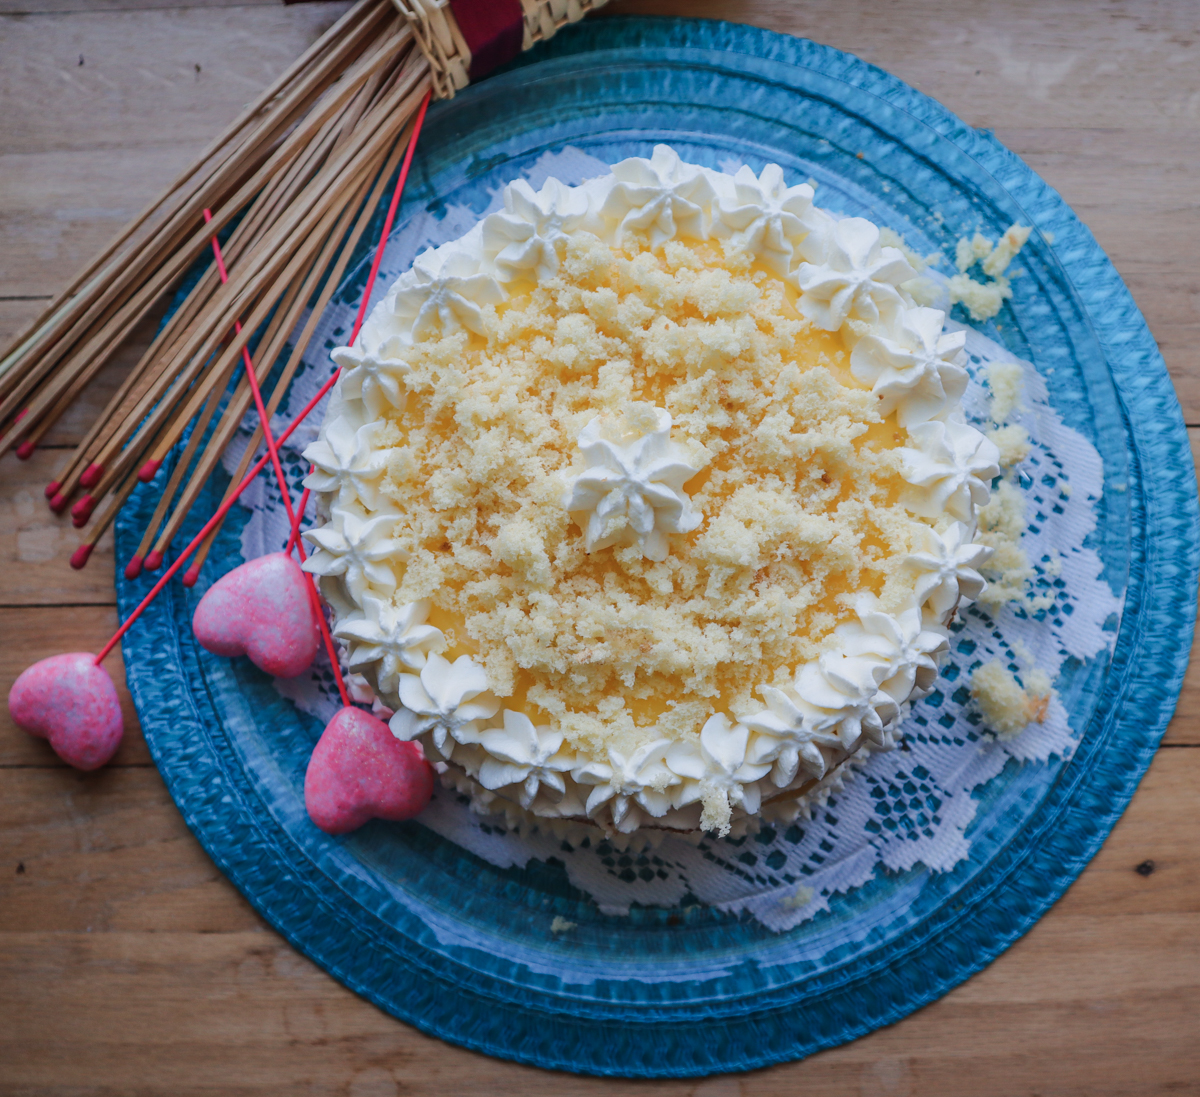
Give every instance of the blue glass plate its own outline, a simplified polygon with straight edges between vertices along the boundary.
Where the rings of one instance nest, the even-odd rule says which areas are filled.
[[[544,154],[571,145],[609,163],[668,141],[688,160],[711,165],[780,163],[790,179],[816,179],[822,205],[890,225],[919,251],[951,251],[958,236],[979,230],[994,238],[1015,221],[1035,225],[1010,302],[987,332],[1045,375],[1055,408],[1102,454],[1106,484],[1093,541],[1111,587],[1126,598],[1115,651],[1069,668],[1058,685],[1081,744],[1069,763],[1008,768],[982,791],[968,858],[949,873],[884,874],[834,901],[831,910],[785,934],[688,901],[673,910],[634,907],[629,917],[608,917],[576,889],[553,859],[506,871],[484,862],[419,825],[374,823],[340,840],[312,827],[302,807],[303,768],[322,728],[297,711],[248,662],[217,659],[197,648],[188,625],[199,594],[173,584],[125,639],[127,674],[149,746],[184,817],[218,865],[286,939],[359,994],[426,1032],[501,1057],[570,1071],[630,1076],[679,1076],[748,1069],[809,1054],[897,1020],[976,972],[1029,928],[1082,870],[1127,804],[1173,710],[1190,647],[1197,581],[1197,495],[1188,441],[1164,364],[1133,300],[1092,236],[1054,192],[1015,156],[914,89],[853,57],[810,42],[734,25],[694,21],[610,19],[571,28],[503,72],[430,111],[395,231],[420,215],[483,210],[497,189]],[[149,491],[136,495],[117,523],[117,559],[130,556],[155,500]],[[237,521],[228,522],[206,569],[209,580],[240,561]],[[369,245],[339,293],[356,301],[365,278]],[[226,480],[216,475],[191,528],[216,507]],[[126,614],[148,587],[146,578],[117,587]],[[555,916],[576,924],[567,935],[550,931]]]

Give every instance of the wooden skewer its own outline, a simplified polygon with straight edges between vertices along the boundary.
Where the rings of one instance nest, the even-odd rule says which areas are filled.
[[[193,337],[179,353],[164,374],[190,378],[195,365],[184,368],[183,364],[189,357],[194,362],[206,359],[216,348],[222,334],[235,324],[240,312],[252,304],[251,293],[260,295],[240,335],[235,336],[217,358],[217,368],[238,356],[250,335],[267,316],[277,296],[267,289],[269,280],[276,280],[286,285],[298,274],[298,266],[306,262],[327,232],[338,212],[335,203],[340,196],[326,192],[315,197],[312,213],[324,215],[321,228],[315,233],[302,224],[292,223],[282,226],[277,235],[281,237],[287,229],[294,240],[278,239],[274,255],[267,255],[247,285],[238,287],[233,279],[210,304],[203,325],[194,325]],[[370,158],[378,154],[381,135],[377,132],[349,147],[345,159],[353,167],[355,176],[373,166]],[[311,189],[321,189],[322,178],[318,175]],[[193,415],[199,402],[194,398]],[[144,426],[138,438],[147,433]]]
[[[146,441],[159,430],[172,404],[171,392],[183,393],[184,387],[193,385],[201,367],[215,347],[211,332],[207,341],[195,354],[192,364],[173,374],[170,369],[164,371],[139,404],[129,419],[140,419],[155,400],[160,401],[123,451],[121,458],[114,462],[112,452],[116,439],[124,435],[120,431],[92,464],[107,469],[96,492],[80,499],[71,510],[76,521],[84,521],[101,496],[140,455]],[[214,374],[223,375],[244,347],[245,342],[271,310],[276,292],[268,291],[253,312],[244,332],[235,338],[218,359],[218,364],[210,367]],[[208,395],[202,385],[192,391],[181,411],[175,413],[178,429],[161,431],[158,448],[151,458],[151,462],[159,462]],[[327,211],[324,221],[316,233],[300,241],[300,252],[284,270],[278,279],[285,287],[292,285],[298,266],[311,257],[311,252],[322,242],[330,221],[338,213],[335,207]],[[172,388],[160,399],[163,384],[173,375]],[[185,350],[177,354],[177,363],[183,365]],[[217,437],[226,437],[228,430],[218,430]],[[359,172],[369,166],[359,162]],[[210,305],[212,314],[221,313]],[[202,461],[205,466],[211,468],[210,462]],[[285,256],[288,248],[281,248]]]
[[[367,0],[344,18],[245,111],[176,182],[164,197],[151,204],[103,253],[86,268],[16,342],[0,363],[0,374],[5,373],[49,339],[90,300],[93,294],[122,273],[133,276],[139,269],[153,269],[144,253],[132,258],[138,248],[146,249],[146,241],[135,242],[118,255],[119,248],[132,240],[161,207],[167,207],[166,224],[188,221],[184,210],[203,186],[218,187],[222,171],[246,157],[248,148],[263,137],[263,126],[276,123],[276,116],[303,104],[305,96],[335,80],[347,57],[362,47],[384,16],[387,7]],[[260,116],[257,127],[244,132],[254,118]],[[295,85],[286,97],[278,98],[289,84]],[[5,378],[0,376],[0,392],[5,392]]]
[[[251,396],[248,386],[239,385],[237,392],[227,408],[224,416],[211,436],[208,446],[197,463],[190,482],[184,491],[171,518],[164,527],[154,548],[154,553],[164,553],[211,474],[249,407]],[[273,361],[279,347],[271,347],[265,353],[271,356],[266,358],[260,353],[258,371],[260,382],[268,371],[263,366]],[[282,330],[282,338],[286,338],[291,329]],[[150,554],[146,555],[146,566],[150,565]],[[224,353],[228,355],[233,348],[232,344]]]
[[[191,554],[206,537],[210,530],[220,523],[236,499],[267,463],[263,457],[203,527],[116,631],[95,657],[95,665],[100,664],[158,595],[176,572],[182,568]],[[415,142],[429,99],[427,94],[417,114],[413,133],[384,224],[376,254],[367,282],[352,336],[357,336],[365,313],[384,248],[403,189],[410,165]],[[282,445],[305,418],[321,401],[336,381],[341,370],[335,370],[332,376],[308,402],[291,424],[279,437],[277,445]],[[322,634],[330,654],[335,675],[344,694],[344,688],[340,683],[340,674],[328,630],[324,627]]]
[[[218,233],[261,187],[259,176],[273,174],[303,152],[330,112],[343,106],[376,69],[394,61],[396,53],[411,46],[411,34],[404,25],[373,46],[337,83],[322,103],[323,110],[313,112],[296,127],[253,179],[244,186],[214,217],[214,228]],[[118,299],[137,274],[132,267],[117,274],[59,342],[49,349],[12,389],[0,404],[0,421],[16,412],[34,386],[50,373],[74,344],[71,337],[81,334]],[[142,318],[203,250],[208,238],[203,228],[188,238],[116,314],[131,326]],[[104,340],[102,334],[86,343],[77,356],[89,361]],[[0,443],[0,452],[18,440],[23,431],[11,431]],[[192,210],[200,199],[194,197],[172,221],[191,211],[198,220],[199,209]],[[69,314],[75,310],[76,299],[64,310]]]
[[[274,307],[278,291],[286,292],[293,285],[303,266],[323,240],[330,228],[336,211],[326,214],[325,220],[278,275],[272,288],[266,289],[246,321],[240,333],[235,335],[220,353],[212,370],[220,370],[236,360],[250,337]],[[150,455],[150,461],[160,463],[173,444],[172,440],[164,438]],[[216,351],[217,340],[212,334],[196,353],[195,362]],[[199,406],[200,397],[198,393],[190,398],[190,412],[186,408],[181,417],[185,423]],[[229,320],[229,328],[239,322],[235,317]],[[144,436],[146,432],[144,427],[137,437]]]
[[[377,0],[360,0],[305,51],[292,65],[245,107],[241,114],[221,132],[197,158],[159,197],[155,199],[71,280],[46,307],[12,342],[12,348],[0,365],[1,370],[14,353],[20,353],[22,344],[52,318],[61,305],[81,291],[119,250],[167,203],[179,200],[182,188],[206,163],[228,145],[227,154],[232,156],[237,149],[236,139],[246,126],[307,69],[314,65],[354,24],[362,21],[373,7],[378,11],[383,5]]]
[[[136,476],[129,476],[119,491],[109,497],[107,504],[88,524],[88,531],[85,541],[78,546],[70,558],[70,566],[77,570],[84,567],[99,540],[138,483]]]
[[[95,486],[103,469],[94,459],[144,395],[156,376],[154,368],[157,356],[171,347],[182,329],[207,302],[217,281],[214,271],[206,271],[192,291],[166,323],[125,379],[78,445],[56,480],[47,485],[46,494],[50,497],[52,510],[62,511],[77,485],[89,489]]]
[[[154,537],[203,436],[223,397],[223,390],[214,386],[193,428],[192,433],[168,482],[160,496],[155,509],[136,552],[127,565],[124,572],[126,578],[132,580],[141,572],[146,553],[150,550]],[[142,482],[135,474],[134,482]]]
[[[277,81],[278,92],[247,111],[167,195],[152,205],[72,282],[0,362],[0,422],[21,413],[0,446],[35,446],[159,299],[171,292],[212,237],[238,218],[224,249],[230,267],[220,286],[207,271],[148,348],[86,436],[53,486],[55,501],[64,502],[77,485],[93,490],[72,508],[77,525],[88,525],[90,537],[71,560],[79,568],[136,484],[146,454],[165,454],[192,422],[191,435],[138,551],[164,549],[178,530],[254,397],[261,419],[241,466],[245,469],[265,429],[281,488],[291,501],[268,426],[405,146],[418,100],[423,116],[432,74],[409,29],[382,0],[363,0],[342,24],[353,29],[312,54],[308,68],[292,67],[299,79]],[[259,390],[308,307],[312,309],[266,404]],[[246,376],[226,401],[225,392],[239,356],[246,362]],[[214,221],[197,232],[193,213],[208,200]],[[246,348],[261,328],[257,367]],[[186,476],[186,484],[168,519],[162,522]],[[241,316],[246,322],[232,337],[227,334]]]
[[[354,227],[325,283],[300,336],[294,341],[292,353],[283,370],[267,405],[268,414],[274,414],[285,394],[309,344],[326,306],[337,288],[362,235],[369,224],[388,182],[398,166],[411,138],[412,128],[411,123],[397,143],[360,212]],[[194,584],[223,523],[218,522],[202,542],[183,580],[188,587]],[[262,439],[260,427],[251,438],[227,489],[223,502],[235,491]],[[331,257],[331,246],[327,246],[313,269],[323,272]],[[335,245],[341,236],[340,225],[331,236],[330,245]],[[307,300],[310,292],[307,285],[301,299]],[[349,215],[354,209],[353,204],[346,209]]]
[[[104,469],[95,459],[85,462],[85,458],[96,458],[95,447],[102,447],[128,417],[154,380],[153,367],[159,354],[170,351],[180,332],[208,301],[219,282],[215,268],[210,268],[160,332],[78,446],[70,462],[47,488],[52,508],[58,511],[64,509],[77,484],[87,489],[94,486]],[[226,253],[234,260],[263,220],[261,210],[262,200],[278,187],[282,177],[276,176],[270,181],[248,215],[238,224],[226,245]]]

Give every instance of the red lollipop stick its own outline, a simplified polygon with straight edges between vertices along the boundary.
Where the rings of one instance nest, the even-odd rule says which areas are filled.
[[[371,295],[409,170],[415,149],[417,137],[420,131],[429,102],[431,93],[427,93],[418,110],[414,123],[414,131],[404,158],[396,188],[386,216],[369,275],[349,341],[351,346],[357,338],[365,319]],[[309,489],[305,488],[302,494],[293,519],[292,531],[285,552],[290,553],[294,543],[299,546],[299,524],[303,517],[310,495]],[[340,375],[340,367],[335,371],[334,380]]]
[[[290,493],[278,454],[278,448],[273,436],[261,392],[248,348],[243,346],[242,353],[245,372],[261,423],[268,454],[273,466],[286,511],[293,530],[298,524],[293,511]],[[344,705],[350,705],[337,655],[311,574],[304,572],[304,578],[309,600],[331,663],[336,683]],[[227,283],[228,277],[218,239],[213,235],[212,246],[221,282]],[[303,546],[297,542],[298,552],[302,566],[306,559]],[[204,214],[206,224],[212,220],[212,213],[206,207]],[[240,334],[242,327],[240,321],[235,321],[235,330]]]

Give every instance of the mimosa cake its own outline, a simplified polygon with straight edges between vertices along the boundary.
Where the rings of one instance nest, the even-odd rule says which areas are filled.
[[[647,827],[726,833],[749,816],[793,817],[859,753],[893,747],[907,704],[930,691],[957,607],[982,591],[975,518],[999,472],[997,447],[961,417],[963,333],[945,333],[943,312],[916,304],[906,287],[918,272],[862,217],[838,218],[815,206],[809,184],[789,185],[777,165],[729,174],[685,163],[664,145],[650,159],[630,158],[582,186],[510,184],[498,210],[457,240],[422,254],[373,310],[354,346],[332,352],[341,371],[319,439],[306,450],[323,524],[305,534],[347,663],[391,710],[394,735],[416,741],[479,809],[527,819],[590,822],[612,833]]]

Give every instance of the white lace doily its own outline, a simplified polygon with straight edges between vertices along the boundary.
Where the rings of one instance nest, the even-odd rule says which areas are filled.
[[[621,847],[597,837],[574,843],[548,835],[521,836],[471,812],[464,797],[440,789],[418,822],[498,867],[520,866],[534,858],[562,863],[572,884],[592,897],[605,913],[625,914],[633,903],[670,906],[699,901],[729,912],[746,912],[771,929],[783,931],[829,908],[831,896],[862,885],[882,870],[903,871],[920,864],[936,872],[948,871],[969,854],[967,832],[979,804],[972,794],[1013,759],[1028,766],[1070,756],[1077,733],[1055,696],[1044,720],[1003,741],[985,730],[968,692],[968,677],[977,666],[998,658],[1016,674],[1037,666],[1054,680],[1068,657],[1086,661],[1113,644],[1123,602],[1101,576],[1101,560],[1084,542],[1096,524],[1094,505],[1102,490],[1102,464],[1094,446],[1062,421],[1049,403],[1045,383],[1030,364],[1024,363],[1023,408],[1008,418],[1028,430],[1033,449],[1015,472],[1026,501],[1027,528],[1021,543],[1036,573],[1032,588],[1052,601],[1037,613],[1010,602],[992,616],[973,605],[953,627],[950,650],[934,693],[911,709],[900,750],[869,756],[810,818],[779,826],[770,823],[753,835],[690,842],[666,836],[637,851],[645,837]],[[483,214],[451,205],[438,213],[420,212],[390,238],[372,297],[377,301],[420,251],[463,235]],[[317,328],[288,400],[272,424],[279,433],[330,374],[329,348],[347,342],[358,302],[331,305]],[[287,540],[288,524],[273,478],[263,474],[241,497],[252,513],[241,535],[245,559],[280,550]],[[967,417],[986,427],[989,406],[983,371],[990,362],[1014,360],[1010,353],[972,329],[966,329],[972,381],[963,403]],[[326,721],[340,705],[328,664],[319,659],[308,676],[276,684],[296,705]],[[542,156],[525,176],[536,190],[551,175],[571,184],[608,171],[608,166],[576,149]],[[295,498],[307,469],[299,454],[315,438],[324,413],[320,406],[287,442],[287,465]],[[224,458],[231,472],[258,422],[252,412]],[[501,205],[498,190],[486,214]]]

